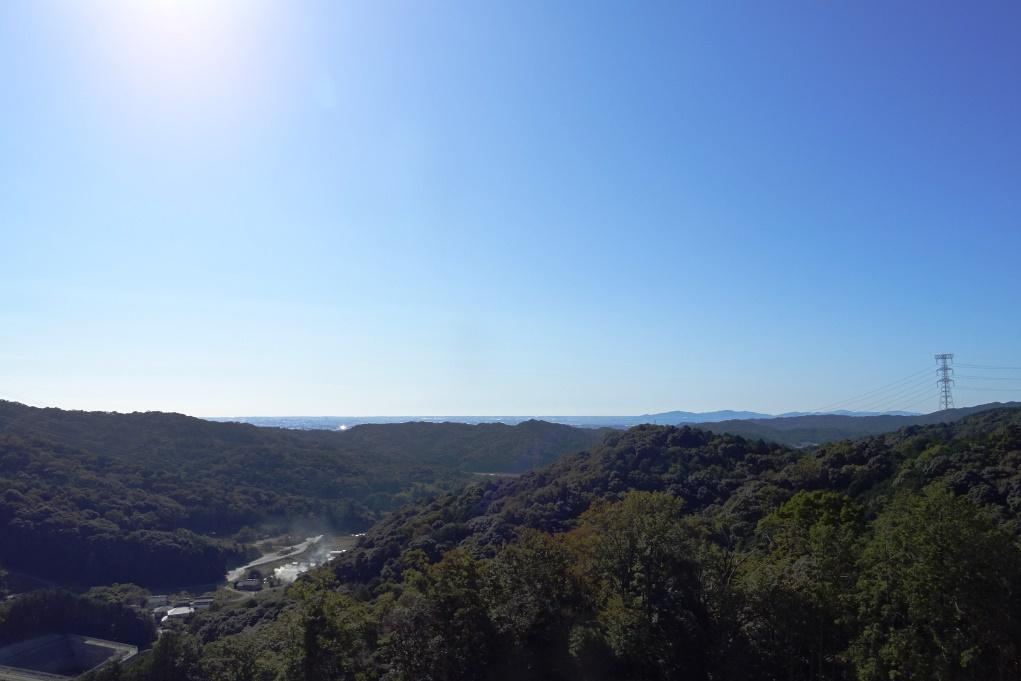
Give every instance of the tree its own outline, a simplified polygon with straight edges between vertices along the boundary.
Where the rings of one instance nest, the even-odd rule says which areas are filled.
[[[930,485],[920,494],[899,496],[877,520],[875,534],[863,553],[858,602],[862,630],[851,650],[861,681],[884,679],[1016,679],[1021,669],[1019,654],[1021,647],[1021,553],[1014,541],[973,504],[942,486]]]
[[[578,618],[583,607],[581,586],[572,571],[572,557],[563,539],[540,532],[525,530],[516,541],[505,546],[487,568],[485,597],[495,632],[502,644],[498,659],[510,678],[520,679],[535,678],[550,679],[568,675],[573,665],[568,654],[569,636],[572,623]]]
[[[786,679],[844,679],[850,673],[842,657],[854,632],[848,600],[853,593],[857,577],[856,564],[865,523],[861,509],[842,493],[802,490],[760,522],[756,531],[763,550],[744,566],[744,580],[749,598],[750,620],[746,626],[746,632],[763,668],[773,670],[765,675],[781,676]]]
[[[170,630],[164,632],[155,645],[150,659],[148,681],[203,681],[199,663],[201,655],[201,650],[197,640],[191,635],[183,631]]]
[[[395,626],[388,647],[392,678],[420,681],[465,681],[485,678],[491,662],[491,652],[494,646],[494,634],[484,596],[485,581],[483,564],[462,550],[452,550],[438,563],[430,566],[424,574],[412,569],[405,572],[405,591],[391,617]]]
[[[207,681],[256,681],[259,677],[258,650],[252,638],[244,636],[231,636],[208,644],[203,651],[202,662],[203,675]]]
[[[695,531],[681,519],[682,502],[668,493],[631,491],[618,503],[598,503],[583,514],[573,542],[582,575],[595,597],[598,624],[605,641],[619,661],[619,672],[630,678],[705,678],[707,671],[707,652],[708,616],[701,598]]]
[[[145,606],[150,595],[149,591],[137,585],[129,583],[115,583],[108,586],[100,586],[91,588],[86,594],[89,598],[110,603],[118,603],[140,607]]]
[[[340,681],[358,678],[358,670],[366,665],[365,626],[366,616],[362,605],[325,585],[304,580],[292,587],[291,593],[297,598],[298,606],[286,623],[289,638],[286,655],[286,677],[295,681]]]

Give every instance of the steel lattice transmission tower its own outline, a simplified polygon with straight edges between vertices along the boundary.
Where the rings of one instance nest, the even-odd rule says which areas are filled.
[[[943,353],[934,355],[939,364],[937,369],[938,379],[937,383],[940,395],[940,410],[950,409],[954,407],[952,388],[954,384],[952,363],[954,357],[953,353]]]

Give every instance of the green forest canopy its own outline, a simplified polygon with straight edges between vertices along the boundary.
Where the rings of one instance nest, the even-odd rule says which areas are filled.
[[[243,561],[247,548],[231,538],[242,529],[267,525],[362,530],[388,510],[463,485],[474,471],[520,472],[600,441],[602,432],[533,421],[518,425],[400,424],[383,428],[359,427],[347,432],[297,431],[206,421],[175,414],[149,413],[117,414],[40,409],[0,401],[0,565],[71,583],[98,584],[127,581],[148,585],[198,584],[220,580],[228,563]]]
[[[200,615],[187,630],[162,638],[149,660],[116,672],[125,678],[264,679],[863,679],[1008,679],[1021,672],[1021,554],[1018,543],[1021,502],[1021,409],[976,414],[958,423],[908,428],[898,433],[832,444],[808,453],[689,428],[641,427],[608,437],[604,444],[512,480],[488,481],[390,514],[343,560],[301,580],[286,593]]]

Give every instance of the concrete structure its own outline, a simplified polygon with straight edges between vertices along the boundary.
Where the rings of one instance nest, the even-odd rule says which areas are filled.
[[[262,589],[262,583],[260,579],[250,578],[252,579],[242,579],[235,582],[235,588],[239,590],[257,591]]]
[[[125,661],[138,653],[136,646],[89,637],[70,634],[52,634],[23,641],[0,648],[0,681],[66,681],[113,660]]]
[[[182,606],[180,607],[175,607],[169,610],[166,616],[161,619],[161,625],[165,626],[176,621],[184,621],[191,617],[194,613],[195,609],[189,606]]]
[[[194,608],[187,606],[181,606],[179,607],[175,607],[168,611],[167,616],[173,618],[184,618],[194,614]]]

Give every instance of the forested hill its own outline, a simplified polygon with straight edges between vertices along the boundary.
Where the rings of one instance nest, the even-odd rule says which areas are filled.
[[[365,536],[357,550],[301,579],[286,593],[198,615],[187,631],[162,635],[153,654],[103,680],[152,681],[176,677],[216,681],[243,678],[486,681],[847,681],[1016,679],[1021,671],[1021,412],[1016,408],[980,412],[955,423],[921,426],[804,451],[686,427],[643,426],[608,436],[604,443],[514,479],[493,480],[393,512]]]
[[[523,527],[550,532],[568,531],[594,502],[620,499],[628,490],[664,491],[683,501],[687,513],[699,513],[724,526],[734,542],[744,541],[764,515],[800,490],[824,490],[846,494],[871,508],[880,506],[892,492],[940,481],[988,508],[1013,532],[1017,530],[1021,513],[1021,408],[1009,408],[979,412],[958,422],[909,427],[893,433],[825,445],[810,452],[690,427],[642,426],[609,436],[600,447],[563,457],[550,466],[511,480],[494,480],[394,513],[375,526],[355,552],[337,567],[341,580],[366,582],[389,577],[398,569],[402,552],[420,548],[433,560],[459,545],[484,553],[515,537]]]
[[[404,463],[441,466],[448,469],[481,472],[519,473],[548,463],[564,453],[582,449],[599,442],[609,429],[586,429],[532,420],[513,426],[496,423],[472,425],[456,423],[413,423],[358,426],[346,431],[297,430],[259,427],[239,423],[214,422],[174,413],[154,412],[125,413],[72,411],[53,408],[36,408],[0,399],[0,434],[39,438],[121,459],[146,458],[157,464],[204,458],[245,447],[271,447],[318,451]]]
[[[458,424],[417,424],[342,432],[294,431],[206,421],[177,414],[153,413],[118,414],[41,409],[0,401],[0,564],[34,574],[83,583],[130,581],[142,584],[178,584],[217,580],[227,562],[241,559],[245,548],[229,538],[243,528],[291,521],[343,530],[362,530],[388,509],[459,486],[472,478],[468,471],[519,471],[600,440],[603,433],[534,421],[516,426],[465,426]]]
[[[855,416],[836,414],[811,414],[763,419],[735,419],[706,423],[701,426],[716,432],[733,434],[752,439],[763,439],[792,446],[819,444],[891,432],[910,426],[932,424],[957,421],[969,415],[993,409],[1019,407],[1021,403],[993,403],[971,407],[951,409],[913,416],[894,415]]]
[[[689,510],[726,505],[738,512],[754,514],[782,494],[770,480],[799,459],[797,453],[784,447],[685,426],[640,426],[609,436],[600,447],[563,457],[548,467],[516,478],[488,481],[391,514],[373,528],[352,554],[337,567],[342,581],[371,581],[380,575],[387,578],[403,553],[410,549],[422,549],[432,561],[463,543],[475,548],[498,545],[514,538],[521,527],[550,532],[564,532],[595,500],[618,498],[629,490],[665,490],[686,501]],[[738,492],[746,484],[750,490]]]
[[[472,472],[521,473],[547,465],[566,452],[576,452],[599,443],[612,429],[579,428],[530,419],[513,426],[497,423],[476,424],[413,422],[398,424],[365,424],[337,433],[343,446],[352,450],[372,452],[397,459],[406,459],[413,455],[415,463],[445,466]]]

